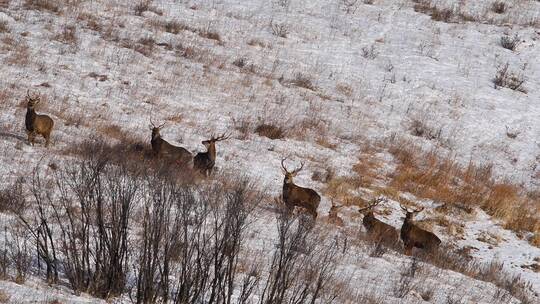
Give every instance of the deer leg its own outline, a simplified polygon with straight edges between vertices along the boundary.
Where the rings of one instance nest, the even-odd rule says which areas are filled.
[[[46,144],[45,142],[45,147],[48,147],[50,142],[50,134],[46,134],[48,135],[43,135],[43,137],[45,138]]]
[[[35,136],[33,131],[31,131],[27,132],[27,134],[29,143],[33,146],[34,144],[34,136]]]

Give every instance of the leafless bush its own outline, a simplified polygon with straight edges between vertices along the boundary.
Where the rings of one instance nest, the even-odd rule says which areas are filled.
[[[15,269],[15,274],[14,281],[18,284],[22,284],[26,281],[31,265],[32,261],[32,257],[30,253],[30,250],[27,236],[22,228],[16,225],[12,225],[10,232],[10,239],[7,245],[8,249],[7,250],[10,263]]]
[[[509,63],[506,64],[498,68],[496,75],[493,81],[495,88],[501,87],[505,87],[510,89],[524,93],[527,92],[523,85],[525,82],[525,77],[521,74],[517,74],[509,70]]]
[[[348,14],[354,14],[358,8],[358,1],[360,0],[341,0],[341,3],[343,7],[343,10]]]
[[[23,190],[22,186],[25,180],[21,177],[16,180],[16,181],[9,185],[5,188],[0,190],[0,212],[17,212],[25,209],[26,205],[26,201],[24,197]]]
[[[0,20],[0,33],[9,33],[10,31],[8,24],[9,23],[5,20]]]
[[[372,45],[368,47],[362,47],[361,52],[362,50],[362,57],[368,59],[372,60],[376,58],[377,58],[378,54],[375,49],[375,47],[376,46]]]
[[[296,73],[294,78],[291,82],[293,85],[314,91],[316,91],[316,88],[311,77],[302,73],[298,72],[299,73]]]
[[[326,244],[319,239],[312,229],[312,223],[301,216],[299,217],[291,216],[287,210],[283,209],[278,214],[278,237],[277,248],[273,255],[269,273],[260,296],[260,303],[314,303],[319,299],[325,297],[327,301],[332,302],[340,291],[329,288],[335,274],[335,260],[339,254],[337,242]]]
[[[501,46],[506,49],[508,49],[512,51],[514,51],[519,44],[520,42],[520,37],[516,34],[512,37],[511,37],[507,35],[502,36],[500,40]]]
[[[441,127],[437,129],[427,125],[426,122],[420,119],[413,119],[411,122],[409,129],[410,129],[412,135],[419,137],[423,137],[430,140],[438,139],[441,137],[442,129]]]
[[[60,11],[60,7],[57,0],[25,0],[24,2],[24,6],[26,9],[45,10],[55,13],[61,12]]]
[[[162,15],[164,13],[163,12],[152,5],[153,1],[154,0],[142,0],[138,2],[137,2],[134,7],[134,11],[135,15],[140,16],[144,13],[144,12],[149,11],[153,12],[158,15]]]
[[[449,22],[455,17],[456,13],[453,9],[445,8],[440,8],[432,4],[430,0],[420,0],[415,2],[414,9],[415,11],[430,15],[433,20],[438,21]]]
[[[498,14],[502,14],[506,12],[507,8],[507,6],[505,2],[501,1],[496,1],[492,3],[491,8],[492,11]]]
[[[67,25],[67,24],[62,27],[61,32],[56,35],[55,39],[63,43],[73,45],[77,45],[78,40],[77,35],[77,29],[75,25]]]
[[[393,290],[393,294],[398,298],[403,298],[408,294],[415,288],[415,284],[414,279],[419,267],[419,263],[417,258],[413,258],[410,263],[408,267],[401,269],[399,280],[395,284]]]
[[[198,30],[199,36],[209,39],[214,40],[220,43],[222,43],[221,35],[217,32],[218,31],[207,29],[203,29],[205,30]]]
[[[287,37],[289,33],[288,26],[285,24],[280,24],[272,22],[271,22],[270,26],[273,35],[284,38],[288,38]]]
[[[261,123],[255,128],[255,132],[261,136],[263,136],[272,139],[280,139],[284,137],[285,137],[285,131],[283,127],[265,123]]]

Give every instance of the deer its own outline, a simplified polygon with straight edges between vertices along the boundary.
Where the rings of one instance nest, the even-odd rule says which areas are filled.
[[[202,141],[202,143],[208,151],[198,153],[194,158],[194,169],[200,173],[207,177],[212,173],[215,164],[216,156],[216,145],[215,147],[216,142],[226,140],[230,138],[230,134],[226,136],[224,132],[223,134],[216,136],[212,135],[210,139]]]
[[[406,212],[406,215],[402,226],[400,235],[404,245],[406,255],[411,255],[414,247],[423,249],[427,251],[433,251],[437,250],[441,242],[441,240],[433,233],[426,230],[420,228],[413,223],[413,219],[414,215],[424,210],[425,208],[415,209],[410,212],[408,208],[404,207],[400,204],[401,209]]]
[[[396,228],[375,218],[374,214],[373,209],[382,202],[388,201],[384,198],[381,197],[371,200],[367,207],[362,208],[357,211],[364,215],[362,222],[364,227],[371,236],[375,237],[376,240],[380,240],[387,244],[396,245],[399,241],[399,235]]]
[[[151,131],[151,144],[154,155],[159,158],[163,157],[168,159],[173,160],[183,165],[188,164],[193,158],[192,154],[186,149],[182,147],[173,145],[168,142],[162,138],[160,133],[161,129],[165,126],[165,123],[161,125],[157,126],[150,119],[150,125],[149,127]]]
[[[52,118],[46,115],[42,114],[37,114],[35,111],[35,106],[39,104],[41,101],[39,96],[35,97],[31,97],[28,89],[26,98],[27,102],[27,110],[25,118],[25,124],[28,140],[33,147],[36,134],[42,136],[45,140],[45,146],[48,147],[49,146],[51,133],[54,125],[54,122]]]
[[[328,222],[340,227],[344,227],[344,223],[342,219],[338,214],[338,210],[343,206],[339,206],[333,203],[335,202],[332,199],[331,203],[331,207],[329,211],[328,220]]]
[[[293,178],[303,169],[304,164],[302,161],[300,166],[292,171],[289,171],[284,164],[286,158],[282,158],[281,162],[282,170],[285,176],[283,183],[282,198],[289,210],[292,210],[296,206],[306,209],[307,212],[312,215],[314,219],[317,218],[317,211],[321,198],[319,194],[315,191],[313,189],[305,188],[298,186],[293,182]]]

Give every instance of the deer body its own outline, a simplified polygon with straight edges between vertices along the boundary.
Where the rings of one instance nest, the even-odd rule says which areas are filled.
[[[194,158],[194,169],[196,170],[205,176],[209,176],[212,172],[215,165],[216,155],[216,147],[215,145],[217,141],[228,139],[231,136],[226,136],[224,134],[217,137],[211,136],[211,139],[203,141],[202,144],[206,147],[207,151],[198,153]]]
[[[162,138],[160,134],[160,131],[163,125],[157,127],[152,124],[151,127],[152,132],[151,143],[152,148],[154,155],[161,158],[161,157],[175,161],[183,165],[189,163],[192,159],[192,154],[186,149],[182,147],[172,145]]]
[[[405,254],[410,255],[414,247],[423,249],[427,251],[433,251],[437,249],[442,241],[434,234],[426,230],[420,228],[413,223],[413,218],[414,214],[419,212],[424,209],[416,210],[411,212],[406,209],[402,207],[406,212],[406,216],[401,229],[400,235],[405,247]]]
[[[362,222],[369,235],[388,244],[392,244],[393,245],[399,243],[399,235],[396,228],[388,224],[381,221],[374,216],[373,208],[382,202],[387,200],[382,198],[378,198],[374,200],[368,206],[359,210],[364,216]]]
[[[25,125],[29,142],[34,146],[34,141],[36,134],[43,136],[46,142],[45,145],[47,148],[50,142],[50,136],[55,122],[49,117],[50,116],[37,114],[34,109],[35,105],[39,103],[39,99],[30,97],[27,92],[27,112],[25,118]]]
[[[295,171],[290,172],[286,169],[283,163],[285,159],[282,160],[282,165],[285,175],[282,192],[282,196],[283,200],[288,208],[292,209],[296,206],[306,209],[315,219],[317,216],[317,209],[319,205],[321,198],[315,190],[298,186],[293,183],[293,178],[303,167],[303,163],[300,168],[293,170]]]

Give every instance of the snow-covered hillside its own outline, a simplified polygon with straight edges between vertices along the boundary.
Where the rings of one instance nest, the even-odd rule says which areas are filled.
[[[494,12],[493,1],[326,0],[106,1],[0,0],[0,161],[1,187],[6,188],[21,176],[27,176],[38,166],[45,172],[52,172],[47,164],[73,160],[72,150],[85,140],[98,137],[113,143],[150,142],[149,122],[166,123],[162,137],[195,153],[205,150],[201,142],[218,133],[233,133],[229,140],[217,143],[217,167],[224,172],[249,176],[268,197],[280,195],[283,177],[280,160],[288,155],[290,167],[305,161],[305,168],[295,179],[296,184],[312,188],[323,195],[316,224],[329,235],[340,235],[355,240],[338,264],[346,290],[370,303],[520,303],[489,281],[422,262],[422,277],[409,283],[418,288],[402,297],[396,289],[413,260],[399,251],[390,251],[374,258],[371,244],[356,239],[365,235],[357,205],[339,200],[339,216],[345,222],[341,228],[327,218],[333,197],[326,195],[331,177],[359,177],[352,167],[362,162],[367,150],[391,139],[398,139],[438,153],[461,164],[492,165],[495,177],[519,185],[531,198],[531,210],[539,210],[540,175],[540,2],[524,0],[507,1],[503,13]],[[444,218],[460,228],[460,233],[452,234],[437,220],[430,228],[448,245],[466,250],[480,264],[502,263],[502,270],[528,281],[531,300],[540,302],[540,249],[526,242],[540,230],[516,232],[506,229],[511,226],[473,206],[473,212],[442,215],[438,209],[446,202],[426,199],[407,193],[397,193],[375,214],[384,221],[399,229],[403,216],[397,197],[427,208],[416,220]],[[0,280],[0,303],[4,294],[8,303],[29,303],[33,301],[71,303],[101,302],[89,296],[75,297],[68,288],[45,285],[36,275],[22,285]],[[55,121],[52,147],[28,146],[24,129],[25,99],[27,90],[43,99],[36,112],[49,114]],[[274,249],[277,235],[273,208],[261,208],[250,227],[247,249],[263,256]],[[375,151],[372,156],[379,164],[374,183],[353,189],[354,194],[366,201],[382,191],[397,162],[388,151]],[[508,63],[507,81],[524,81],[518,88],[496,87],[494,80]],[[450,9],[446,22],[435,20],[433,7]],[[17,218],[6,212],[2,217],[3,235]],[[516,37],[514,51],[501,46],[501,39]],[[265,138],[262,126],[271,126],[278,135]],[[129,302],[127,293],[116,300]]]

